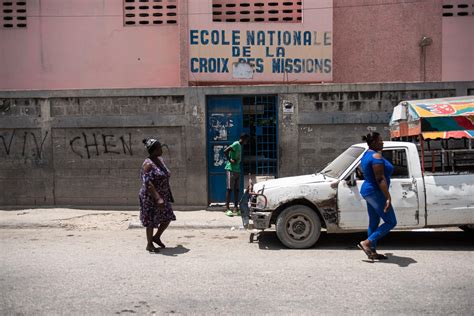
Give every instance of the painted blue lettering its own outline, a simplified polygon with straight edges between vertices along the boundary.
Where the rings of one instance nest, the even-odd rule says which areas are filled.
[[[272,46],[274,41],[274,37],[275,31],[268,31],[269,39],[269,45]]]
[[[191,58],[191,72],[195,73],[199,72],[199,70],[195,64],[198,64],[199,63],[199,59],[197,58]]]
[[[276,57],[285,57],[285,48],[281,47],[277,47],[276,50]]]
[[[232,46],[232,57],[239,57],[240,55],[240,47],[236,46]]]
[[[209,34],[210,33],[206,30],[202,30],[200,35],[201,39],[201,43],[202,45],[206,45],[210,42],[209,41],[207,37]]]
[[[325,67],[324,68],[326,73],[330,73],[332,70],[332,60],[330,59],[325,59],[324,64]]]
[[[255,45],[255,32],[253,31],[247,31],[247,45],[251,46],[254,45]]]
[[[191,30],[190,33],[190,45],[197,45],[198,43],[198,39],[199,33],[198,35],[199,31],[197,30]]]
[[[265,47],[265,56],[268,57],[274,57],[274,56],[270,51],[270,47]]]
[[[301,31],[294,31],[293,34],[293,45],[297,45],[301,46]]]
[[[324,35],[324,45],[326,46],[330,46],[332,44],[331,41],[331,33],[329,32],[325,32]]]
[[[218,45],[219,43],[219,31],[215,30],[212,30],[211,33],[211,43],[214,45]]]
[[[221,58],[222,62],[222,64],[221,71],[219,72],[223,72],[228,73],[229,72],[228,65],[229,59],[227,58]]]
[[[265,45],[265,32],[263,31],[258,31],[257,34],[257,45]]]
[[[229,40],[226,40],[226,34],[225,30],[223,30],[221,31],[222,35],[222,45],[230,45],[230,44]]]
[[[293,69],[294,73],[301,73],[302,67],[302,60],[297,58],[298,59],[294,59],[294,64],[293,62],[294,67]]]
[[[306,72],[310,72],[308,73],[314,72],[314,60],[312,59],[307,59],[306,62]]]
[[[208,69],[209,73],[213,73],[217,72],[217,65],[218,61],[214,58],[209,58],[208,61]]]
[[[293,64],[292,66],[293,60],[291,59],[286,59],[285,62],[285,70],[283,70],[287,73],[291,73],[293,69]]]
[[[284,45],[291,45],[291,33],[289,31],[285,31],[283,34],[283,41]]]
[[[203,58],[200,58],[199,61],[199,72],[202,73],[206,73],[208,72],[207,63],[207,59]]]
[[[311,32],[309,31],[305,31],[303,34],[303,41],[305,46],[310,46],[311,44]]]
[[[323,43],[319,42],[318,43],[318,38],[316,30],[314,33],[313,31],[314,35],[314,45],[317,46],[321,45]]]
[[[251,47],[249,46],[246,46],[242,47],[242,56],[245,57],[250,57],[251,55]]]
[[[273,58],[272,61],[272,73],[281,73],[282,67],[281,59],[282,61],[284,59]]]
[[[315,72],[319,72],[322,73],[323,71],[323,65],[322,61],[324,60],[321,59],[315,59]]]
[[[257,58],[256,61],[256,67],[255,69],[257,73],[263,73],[264,69],[263,59],[261,58]]]
[[[232,33],[232,45],[240,45],[240,30],[233,30]]]

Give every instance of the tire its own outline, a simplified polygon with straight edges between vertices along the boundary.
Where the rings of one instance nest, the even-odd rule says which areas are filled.
[[[296,249],[310,248],[316,243],[319,238],[321,230],[321,222],[318,216],[314,210],[304,205],[293,205],[283,210],[279,215],[276,222],[276,232],[279,239],[286,247]]]
[[[460,228],[466,232],[472,234],[474,234],[474,224],[468,224],[470,225],[465,225],[458,227]]]

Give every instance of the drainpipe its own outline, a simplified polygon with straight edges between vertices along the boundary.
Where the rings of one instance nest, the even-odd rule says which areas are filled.
[[[420,53],[420,80],[423,82],[427,81],[426,80],[426,47],[432,44],[432,39],[427,36],[423,36],[418,44],[421,50]]]

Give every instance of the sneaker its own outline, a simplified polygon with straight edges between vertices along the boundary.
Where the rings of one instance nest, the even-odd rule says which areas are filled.
[[[228,217],[233,217],[234,216],[234,212],[231,211],[233,210],[227,209],[227,212],[226,210],[225,215],[230,216]]]
[[[234,214],[232,215],[237,216],[241,216],[241,214],[240,210],[238,210],[232,213]]]

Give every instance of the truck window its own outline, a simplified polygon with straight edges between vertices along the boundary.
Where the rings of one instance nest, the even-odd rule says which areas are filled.
[[[392,178],[409,178],[409,174],[407,158],[406,149],[392,149],[390,150],[383,150],[382,154],[384,158],[391,162],[394,167],[394,172],[393,170]]]
[[[347,169],[365,150],[365,149],[361,147],[356,147],[354,146],[349,148],[340,155],[334,160],[325,167],[321,172],[322,173],[330,177],[339,178]]]

